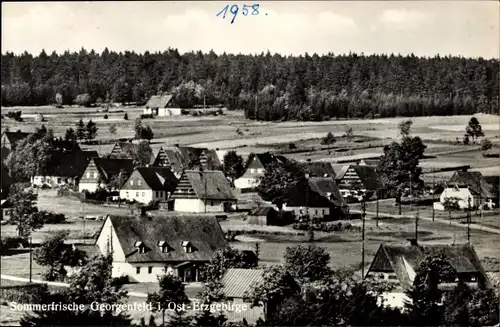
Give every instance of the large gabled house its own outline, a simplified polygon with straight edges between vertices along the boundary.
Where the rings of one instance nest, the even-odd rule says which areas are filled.
[[[235,187],[239,189],[252,189],[258,186],[260,177],[264,175],[266,169],[271,163],[276,162],[286,162],[287,160],[285,157],[276,155],[275,155],[268,152],[256,154],[251,158],[244,174],[239,178],[234,181]]]
[[[374,194],[378,191],[383,188],[383,184],[374,166],[362,165],[348,165],[343,167],[336,175],[335,179],[343,195],[345,196],[354,192],[365,194],[369,196]]]
[[[167,274],[178,276],[185,282],[195,282],[200,280],[200,268],[209,261],[214,253],[226,247],[227,243],[223,232],[216,217],[212,216],[160,216],[154,217],[143,214],[135,216],[116,216],[108,215],[97,237],[96,245],[102,254],[112,253],[113,260],[112,267],[112,277],[128,276],[131,281],[144,282],[157,282],[159,276]]]
[[[423,245],[419,244],[414,240],[410,240],[409,244],[395,244],[387,243],[381,244],[367,272],[366,277],[380,281],[393,283],[395,287],[392,291],[383,294],[383,298],[389,306],[404,308],[404,302],[408,300],[405,292],[412,288],[419,264],[428,254],[434,254],[443,253],[455,272],[455,276],[451,279],[440,284],[439,288],[444,291],[453,290],[459,280],[465,281],[470,288],[486,288],[491,287],[489,280],[473,247],[469,244],[447,245],[449,244],[427,244]]]
[[[32,185],[38,187],[46,186],[55,187],[66,185],[75,186],[78,182],[83,174],[88,164],[88,160],[82,151],[70,151],[66,152],[58,151],[52,154],[48,163],[40,170],[37,173],[31,180]]]
[[[181,212],[227,212],[231,206],[238,201],[229,182],[222,172],[209,170],[201,171],[193,170],[184,171],[172,196],[174,200],[174,210]]]
[[[298,186],[289,192],[287,201],[283,205],[283,210],[294,212],[296,217],[308,216],[313,219],[341,219],[348,211],[348,207],[340,193],[334,179],[330,177],[312,177],[308,179],[308,184],[307,188],[301,185]]]
[[[112,179],[117,177],[120,173],[124,175],[122,179],[123,183],[127,179],[134,170],[133,161],[132,159],[102,158],[91,158],[79,182],[78,188],[79,192],[87,191],[90,192],[94,192],[99,188],[104,188]]]
[[[181,115],[182,113],[180,108],[174,108],[172,100],[174,96],[166,94],[164,95],[153,95],[148,101],[144,109],[143,110],[143,114],[157,116],[168,116]]]
[[[162,147],[154,153],[154,157],[151,162],[151,166],[166,167],[171,169],[178,178],[181,175],[183,170],[188,169],[193,169],[190,165],[190,161],[195,159],[199,160],[202,169],[209,170],[220,170],[222,165],[216,151],[211,149],[176,146],[174,147]]]
[[[120,190],[120,199],[133,200],[138,202],[147,204],[148,202],[159,200],[160,202],[164,202],[169,199],[169,198],[176,188],[178,183],[178,179],[169,168],[161,167],[140,167],[135,169],[128,179],[122,186]]]
[[[489,183],[480,172],[457,171],[447,183],[446,187],[440,196],[440,201],[434,204],[435,209],[444,210],[444,204],[447,198],[457,198],[460,209],[465,209],[469,207],[469,203],[471,208],[478,208],[481,204],[491,209],[497,205],[498,198],[493,192],[494,187],[498,187],[498,185],[494,186]]]
[[[135,155],[137,152],[139,148],[139,144],[130,142],[116,142],[110,153],[109,157],[112,158],[119,158],[134,159]]]

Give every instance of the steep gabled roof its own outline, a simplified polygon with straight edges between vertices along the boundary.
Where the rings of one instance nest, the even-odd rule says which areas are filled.
[[[313,177],[309,179],[309,186],[312,191],[317,193],[324,197],[329,199],[337,206],[347,206],[342,195],[341,194],[337,185],[335,181],[332,177]]]
[[[14,144],[23,139],[34,133],[18,132],[3,132],[3,133],[6,137],[10,143],[10,144]]]
[[[159,167],[140,167],[136,169],[143,178],[147,185],[153,190],[162,190],[166,188],[169,189],[174,190],[178,182],[177,178],[169,168]]]
[[[58,151],[52,154],[46,166],[43,170],[38,172],[38,175],[45,176],[54,176],[63,177],[80,178],[84,172],[88,164],[87,158],[83,154],[83,152],[79,151],[64,152]]]
[[[123,170],[126,174],[130,174],[134,168],[132,159],[105,158],[93,158],[94,164],[95,162],[96,167],[103,176],[108,179],[119,174]]]
[[[82,151],[84,156],[90,161],[90,159],[97,158],[99,158],[99,155],[97,151],[91,150],[86,150]]]
[[[232,298],[242,298],[250,292],[253,286],[262,282],[263,281],[264,269],[251,269],[233,268],[229,268],[226,273],[223,277],[221,281],[223,288],[224,296]]]
[[[495,198],[491,191],[493,186],[488,183],[480,172],[456,171],[448,183],[452,185],[456,184],[461,185],[465,185],[474,193],[483,197],[488,198]]]
[[[149,100],[146,105],[147,108],[165,108],[169,104],[172,99],[172,95],[153,95]]]
[[[255,158],[256,156],[261,163],[262,163],[265,168],[272,163],[277,161],[285,163],[287,160],[284,156],[277,155],[267,152],[264,153],[259,153],[255,154]]]
[[[227,244],[222,230],[215,216],[167,216],[147,217],[115,216],[109,215],[107,219],[110,219],[126,258],[126,262],[163,262],[174,261],[178,262],[193,261],[209,261],[215,251],[225,248]],[[186,252],[181,244],[187,240],[193,247],[193,252]],[[142,242],[146,248],[145,253],[140,253],[135,245],[137,241]],[[168,252],[163,252],[157,242],[165,241]]]
[[[186,170],[181,177],[181,180],[186,179],[188,180],[198,199],[217,200],[235,200],[237,199],[228,180],[221,171],[205,170],[206,171]],[[176,189],[173,195],[173,198],[184,198],[183,194]]]
[[[336,175],[334,170],[332,164],[328,162],[308,162],[303,164],[303,166],[306,172],[310,174],[311,177],[330,177],[335,178]]]
[[[380,177],[376,171],[376,167],[372,166],[358,165],[349,165],[347,166],[343,166],[341,170],[338,173],[335,178],[337,181],[342,180],[349,169],[352,168],[356,173],[360,179],[365,188],[369,190],[376,190],[382,188],[382,183]]]
[[[393,271],[397,276],[400,283],[403,288],[407,289],[411,287],[413,282],[411,276],[409,276],[407,267],[410,266],[415,272],[421,262],[427,254],[434,254],[443,253],[453,268],[459,273],[479,273],[488,284],[488,278],[472,245],[466,244],[453,245],[443,244],[410,245],[404,244],[389,244],[385,243],[380,245],[379,249],[369,269],[370,272],[387,271]]]

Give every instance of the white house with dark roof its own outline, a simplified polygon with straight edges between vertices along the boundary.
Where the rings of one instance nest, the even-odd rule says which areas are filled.
[[[207,170],[202,171],[192,170],[186,170],[182,174],[178,184],[172,196],[174,200],[174,210],[181,212],[191,212],[195,213],[210,212],[227,212],[231,206],[238,201],[229,182],[221,171]]]
[[[264,270],[262,269],[253,269],[231,268],[226,272],[221,281],[223,292],[227,300],[231,302],[234,306],[238,305],[242,310],[224,311],[224,314],[228,320],[228,322],[239,322],[245,319],[250,324],[254,324],[260,319],[265,320],[265,304],[251,308],[251,303],[248,302],[248,295],[251,291],[253,287],[263,282]]]
[[[265,153],[260,153],[256,154],[251,158],[247,168],[244,174],[239,178],[234,181],[235,187],[239,189],[250,189],[254,188],[258,186],[260,177],[264,175],[266,169],[270,164],[274,162],[279,161],[283,162],[287,160],[284,156],[277,156],[268,152]]]
[[[122,186],[120,190],[120,199],[133,200],[146,204],[152,201],[159,200],[163,202],[167,200],[176,188],[178,180],[169,168],[161,167],[137,167],[132,173],[125,183]]]
[[[432,254],[443,253],[450,264],[456,272],[455,277],[451,280],[439,284],[439,288],[444,291],[453,290],[461,278],[470,288],[486,288],[490,287],[490,282],[472,245],[466,244],[449,245],[447,244],[419,244],[414,240],[410,240],[410,244],[381,244],[366,274],[366,278],[374,279],[380,281],[392,283],[395,287],[391,292],[383,293],[382,298],[386,304],[393,307],[403,308],[405,301],[409,300],[405,293],[412,287],[419,264],[424,259],[427,254]]]
[[[131,281],[142,282],[157,282],[158,275],[171,274],[178,276],[185,282],[198,282],[200,277],[199,271],[200,267],[211,259],[213,253],[226,247],[227,243],[223,232],[215,216],[168,216],[154,217],[145,215],[129,216],[116,216],[108,215],[99,233],[95,245],[104,256],[112,251],[113,258],[112,277],[128,276]]]
[[[143,114],[149,115],[160,116],[168,116],[181,115],[182,113],[180,108],[174,108],[172,102],[173,95],[164,94],[166,95],[153,95],[149,100],[143,110]]]

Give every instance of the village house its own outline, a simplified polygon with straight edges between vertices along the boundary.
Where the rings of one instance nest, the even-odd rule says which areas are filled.
[[[178,180],[169,168],[161,167],[140,167],[135,169],[130,176],[122,186],[120,190],[120,199],[133,200],[141,203],[148,204],[149,202],[158,200],[162,202],[167,201],[174,190],[175,190],[178,183]]]
[[[111,151],[109,155],[110,158],[132,159],[134,159],[137,152],[139,148],[139,144],[130,142],[116,142]]]
[[[146,106],[143,110],[143,114],[163,117],[166,116],[172,116],[181,115],[182,113],[180,108],[174,108],[172,101],[173,95],[153,95],[149,100],[146,105]]]
[[[53,153],[49,161],[43,169],[38,172],[35,176],[31,178],[31,184],[36,187],[41,187],[45,186],[50,187],[57,187],[65,185],[76,186],[86,167],[87,167],[88,161],[82,151],[70,151],[66,152],[58,151]]]
[[[31,135],[32,133],[21,132],[19,131],[17,132],[3,132],[2,134],[1,141],[1,145],[2,149],[6,149],[10,151],[14,150],[15,148],[16,143],[23,139],[24,139]]]
[[[457,171],[447,183],[446,187],[440,196],[440,202],[435,202],[433,207],[437,210],[445,210],[444,205],[447,198],[456,198],[460,209],[464,209],[469,208],[469,200],[470,202],[470,208],[477,208],[481,205],[485,205],[485,208],[492,209],[496,206],[495,202],[499,200],[492,192],[494,186],[488,183],[481,173],[479,172]]]
[[[174,200],[174,210],[181,212],[225,212],[229,211],[232,205],[238,201],[232,190],[230,183],[221,171],[205,170],[206,171],[189,170],[184,171],[172,196]]]
[[[459,280],[463,280],[470,288],[486,288],[491,286],[487,276],[473,247],[468,244],[446,245],[448,244],[428,244],[422,245],[417,243],[416,240],[410,240],[409,244],[381,244],[366,274],[366,278],[373,279],[394,284],[395,288],[390,292],[384,293],[382,298],[389,306],[403,308],[405,300],[409,300],[405,293],[412,287],[419,264],[424,259],[427,254],[432,254],[443,253],[450,264],[456,272],[455,277],[450,280],[440,284],[439,288],[444,291],[453,290],[457,284]]]
[[[136,216],[116,216],[108,215],[97,237],[96,245],[101,253],[105,255],[111,252],[113,257],[112,272],[112,277],[128,276],[130,281],[141,282],[157,282],[159,275],[170,274],[180,277],[186,283],[200,281],[200,269],[204,264],[208,263],[215,252],[226,247],[227,243],[223,232],[216,217],[212,216],[160,216],[154,217],[143,214]]]
[[[259,182],[259,178],[264,175],[266,168],[272,163],[278,161],[284,162],[288,159],[282,156],[277,156],[267,152],[265,153],[255,154],[252,159],[251,159],[245,172],[242,176],[234,181],[235,187],[239,189],[252,189],[258,186]]]
[[[240,308],[245,306],[245,310],[240,310],[224,311],[223,314],[225,315],[229,322],[241,322],[244,318],[248,324],[255,324],[260,319],[265,320],[265,305],[257,306],[252,308],[247,296],[255,285],[263,282],[264,269],[253,269],[229,268],[221,280],[222,290],[227,300],[233,305],[232,307],[240,306]]]
[[[133,171],[134,167],[133,164],[133,160],[129,159],[105,158],[92,158],[89,162],[79,182],[78,188],[79,192],[84,192],[85,190],[89,192],[94,192],[99,188],[105,188],[109,182],[116,178],[121,174],[123,174],[123,182],[127,179]]]
[[[348,211],[348,207],[340,193],[339,189],[333,178],[329,177],[312,177],[308,179],[308,187],[299,186],[290,192],[288,196],[288,200],[283,204],[283,210],[294,212],[296,217],[308,216],[312,219],[341,219]]]
[[[340,189],[340,191],[344,197],[354,194],[363,194],[369,197],[376,194],[383,186],[380,178],[376,171],[375,167],[367,165],[348,165],[343,167],[337,174],[335,179]]]

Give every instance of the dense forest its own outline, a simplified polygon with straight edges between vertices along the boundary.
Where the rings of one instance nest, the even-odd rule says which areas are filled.
[[[123,103],[145,103],[151,95],[167,92],[174,94],[174,100],[181,107],[222,104],[233,110],[244,110],[247,118],[262,120],[317,120],[346,117],[378,117],[469,114],[480,112],[497,113],[499,101],[499,60],[471,59],[459,57],[447,57],[419,58],[414,56],[388,55],[324,55],[284,56],[277,54],[241,55],[194,52],[181,54],[173,48],[161,53],[112,52],[105,49],[101,54],[83,49],[78,52],[48,55],[43,50],[37,57],[25,52],[17,56],[12,53],[1,54],[2,106],[55,104],[56,100],[64,105],[74,103],[79,95],[86,94],[90,102],[111,101]]]

